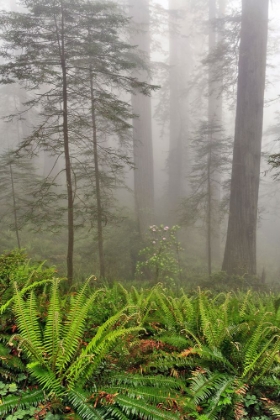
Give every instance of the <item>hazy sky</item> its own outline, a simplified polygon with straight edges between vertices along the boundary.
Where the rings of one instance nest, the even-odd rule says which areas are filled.
[[[280,0],[271,0],[270,3],[270,14],[273,19],[275,16],[279,16],[280,12]],[[168,0],[158,0],[156,1],[164,7],[168,7]],[[237,0],[236,3],[241,3],[241,0]]]

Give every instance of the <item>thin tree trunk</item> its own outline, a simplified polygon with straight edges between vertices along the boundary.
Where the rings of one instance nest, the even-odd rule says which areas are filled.
[[[152,130],[152,111],[151,98],[139,93],[132,96],[132,105],[133,113],[139,117],[133,119],[133,147],[135,168],[134,175],[134,186],[136,215],[140,236],[144,236],[147,231],[148,226],[154,223],[154,180],[153,157]],[[130,0],[131,12],[134,21],[137,25],[141,25],[141,32],[133,35],[132,43],[138,46],[140,50],[144,52],[149,60],[150,56],[150,41],[149,26],[150,22],[149,7],[149,0]],[[148,81],[146,73],[142,71],[135,72],[135,76],[141,81]]]
[[[217,263],[220,258],[220,220],[219,213],[221,190],[220,192],[221,178],[219,171],[212,171],[211,167],[210,183],[211,185],[211,206],[213,209],[211,216],[211,230],[209,233],[210,237],[209,241],[211,245],[213,260]],[[215,63],[209,63],[208,86],[208,114],[209,136],[209,142],[211,142],[214,134],[216,138],[220,135],[219,130],[220,132],[221,120],[220,109],[221,105],[219,98],[220,93],[218,83],[216,79],[217,75],[217,67]],[[217,18],[217,7],[216,0],[209,0],[209,22],[208,45],[209,54],[213,53],[213,52],[217,46],[217,32],[215,26],[215,21]]]
[[[64,145],[65,167],[66,174],[67,194],[67,201],[68,231],[67,267],[67,277],[70,284],[73,282],[73,264],[74,242],[74,222],[73,199],[73,193],[71,169],[71,163],[69,145],[68,120],[68,88],[67,71],[65,51],[65,42],[64,11],[63,4],[61,1],[61,41],[59,34],[58,26],[56,25],[58,45],[60,52],[62,75],[63,115],[63,133]]]
[[[9,165],[11,181],[12,191],[13,206],[14,222],[15,229],[16,233],[18,248],[20,249],[21,247],[19,233],[18,222],[17,213],[16,200],[15,193],[14,180],[12,167],[11,162]]]
[[[258,204],[258,197],[260,174],[261,146],[262,137],[264,97],[266,66],[269,0],[242,0],[242,21],[239,66],[236,121],[231,186],[229,222],[223,268],[228,274],[236,273],[241,274],[247,273],[251,275],[256,274],[256,239]]]
[[[214,174],[216,187],[215,190],[215,195],[216,201],[214,205],[217,210],[216,215],[216,224],[213,241],[213,257],[217,265],[220,266],[222,262],[221,243],[221,215],[220,208],[222,191],[222,177],[221,173],[217,172]],[[217,98],[216,120],[217,122],[218,131],[216,134],[218,139],[222,141],[222,136],[224,136],[223,129],[223,83],[224,81],[223,74],[219,74],[219,79],[216,84]],[[226,0],[219,0],[217,14],[219,19],[223,19],[225,16],[226,4]],[[217,42],[218,46],[222,43],[224,35],[221,26],[219,32],[217,36]]]
[[[210,140],[209,138],[210,143],[207,166],[207,249],[208,269],[208,273],[209,277],[211,276],[212,272],[212,184],[211,180],[212,158],[212,148],[211,146],[212,138],[210,133]]]
[[[100,184],[99,161],[98,155],[97,132],[96,122],[95,105],[94,91],[93,84],[93,77],[92,68],[90,68],[90,81],[91,103],[91,112],[93,132],[93,142],[94,164],[94,169],[96,189],[97,211],[98,242],[99,258],[100,276],[101,280],[105,278],[105,263],[104,258],[103,237],[102,214],[102,210],[101,193]]]

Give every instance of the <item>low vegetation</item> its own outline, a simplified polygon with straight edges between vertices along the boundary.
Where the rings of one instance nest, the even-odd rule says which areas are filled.
[[[191,293],[168,289],[159,283],[150,289],[136,288],[125,289],[121,284],[97,288],[91,278],[79,290],[71,289],[65,293],[65,280],[56,277],[55,269],[28,262],[23,253],[11,252],[0,257],[0,275],[2,288],[1,315],[0,376],[0,418],[9,420],[24,419],[114,419],[118,420],[137,419],[228,419],[280,419],[280,298],[275,293],[260,294],[254,291],[213,294],[200,288]]]

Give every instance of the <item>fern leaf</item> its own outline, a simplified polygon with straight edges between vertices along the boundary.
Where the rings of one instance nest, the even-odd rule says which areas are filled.
[[[215,389],[220,386],[223,382],[225,378],[223,374],[217,373],[206,372],[204,373],[195,373],[195,375],[192,379],[192,383],[190,389],[194,399],[195,404],[198,404],[203,401],[210,398],[213,394]]]
[[[15,289],[17,289],[17,290],[18,295],[22,296],[26,294],[28,292],[30,292],[38,287],[39,287],[43,286],[52,282],[52,280],[48,279],[49,280],[44,280],[36,282],[34,282],[30,285],[26,287],[25,287],[19,291],[17,288],[16,284],[16,281],[14,284]],[[0,306],[0,314],[3,314],[11,304],[13,304],[17,298],[17,295],[15,295],[10,299],[5,303],[6,304]]]
[[[31,391],[25,392],[19,396],[9,396],[3,400],[0,404],[0,416],[3,420],[4,417],[2,416],[6,415],[11,412],[16,408],[14,407],[21,408],[25,408],[29,406],[35,406],[37,405],[45,399],[45,396],[42,390],[37,390],[35,391]]]
[[[20,331],[20,335],[15,335],[14,337],[18,337],[22,345],[25,345],[28,354],[36,359],[41,361],[41,363],[44,363],[42,356],[43,350],[42,336],[37,316],[37,304],[32,291],[28,300],[25,302],[16,287],[15,312],[16,316],[18,325]]]
[[[120,407],[123,412],[130,418],[130,416],[136,417],[147,420],[178,420],[180,415],[165,410],[161,410],[155,407],[146,404],[141,400],[136,400],[127,396],[121,395],[116,396],[116,401]]]
[[[89,396],[82,391],[80,390],[71,390],[68,394],[67,398],[70,404],[75,410],[83,420],[104,420],[104,416],[100,412],[99,410],[93,407],[93,405],[89,404]]]
[[[257,382],[262,376],[266,374],[268,369],[272,365],[275,360],[276,355],[279,353],[279,344],[280,338],[277,337],[275,345],[270,349],[271,345],[275,340],[275,336],[271,337],[262,347],[262,348],[251,353],[246,353],[245,364],[245,368],[242,377],[244,378],[250,371],[251,375],[252,375],[261,368],[261,373],[255,379]],[[253,353],[254,357],[251,357]],[[268,348],[269,351],[267,355]],[[263,355],[264,357],[262,361]]]
[[[61,313],[60,309],[59,288],[59,279],[54,279],[52,285],[50,303],[48,308],[48,312],[46,324],[44,331],[44,343],[45,351],[48,355],[50,364],[53,371],[55,370],[56,361],[59,349],[59,345],[61,338]]]
[[[130,334],[144,330],[140,327],[131,327],[126,329],[124,328],[120,328],[114,331],[110,332],[105,336],[97,342],[94,341],[95,337],[81,353],[75,362],[74,361],[66,372],[65,376],[69,382],[70,387],[74,386],[79,377],[84,376],[83,381],[85,382],[93,373],[99,366],[103,358],[107,355],[109,350],[114,346],[116,341],[121,337]]]
[[[126,416],[116,405],[111,405],[113,406],[107,406],[106,409],[106,416],[108,413],[110,419],[123,420],[130,420],[131,418]]]
[[[267,406],[268,411],[271,413],[274,419],[279,420],[280,416],[280,406],[275,404],[275,405],[272,406],[268,405]]]
[[[98,344],[102,341],[104,336],[106,336],[108,330],[112,328],[116,323],[121,326],[128,322],[128,319],[125,313],[128,307],[125,307],[119,311],[114,315],[112,316],[99,327],[95,335],[86,348],[86,353],[88,354],[92,352],[93,350],[97,348]]]
[[[83,334],[84,328],[86,321],[86,317],[90,309],[99,293],[102,292],[102,289],[98,290],[94,293],[88,298],[86,298],[87,283],[76,297],[67,317],[67,321],[64,327],[64,333],[63,338],[61,342],[61,350],[58,355],[56,359],[56,365],[57,371],[59,375],[63,372],[68,365],[78,349],[80,340]]]
[[[233,377],[228,377],[230,378],[225,377],[219,384],[215,393],[211,398],[211,407],[212,405],[211,411],[208,412],[209,419],[210,419],[216,414],[219,404],[222,394],[234,384],[235,378]]]
[[[32,362],[27,365],[27,368],[30,372],[37,380],[39,384],[44,388],[42,389],[46,389],[50,392],[52,392],[59,396],[63,395],[64,391],[65,391],[61,384],[61,378],[57,377],[56,376],[54,372],[38,363],[39,362]]]
[[[153,376],[136,374],[131,375],[127,374],[126,375],[118,374],[110,377],[110,383],[118,385],[122,385],[136,388],[136,389],[140,386],[147,386],[157,388],[164,390],[186,390],[185,382],[177,378],[173,378],[160,375]]]

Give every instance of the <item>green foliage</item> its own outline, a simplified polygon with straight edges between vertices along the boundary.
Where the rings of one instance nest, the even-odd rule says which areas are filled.
[[[33,193],[39,181],[39,177],[36,173],[31,158],[26,156],[20,156],[10,151],[0,154],[0,199],[1,207],[0,220],[3,228],[7,226],[16,233],[14,243],[15,243],[17,237],[17,246],[20,247],[20,232],[24,226],[28,223],[34,208],[34,200]]]
[[[192,168],[192,173],[190,177],[192,191],[191,195],[182,201],[182,208],[181,223],[188,226],[193,225],[200,219],[207,222],[207,230],[211,229],[210,235],[212,235],[211,224],[219,224],[224,215],[228,205],[228,181],[223,183],[221,190],[223,196],[221,200],[216,200],[215,192],[217,180],[220,174],[228,172],[230,166],[229,153],[231,148],[230,139],[226,137],[223,131],[223,127],[216,123],[202,121],[198,130],[192,142],[195,162]]]
[[[65,407],[71,407],[72,412],[84,419],[106,419],[110,412],[111,419],[117,419],[137,415],[147,419],[178,419],[177,415],[168,412],[168,405],[171,397],[176,398],[177,394],[184,386],[183,382],[157,377],[149,377],[127,374],[124,379],[121,374],[114,375],[114,370],[118,370],[114,359],[127,351],[127,346],[143,328],[136,322],[140,314],[131,307],[123,306],[113,314],[93,331],[93,336],[85,339],[86,325],[91,308],[96,305],[104,290],[100,289],[90,294],[88,281],[79,292],[68,297],[66,307],[62,300],[59,291],[59,279],[52,280],[46,319],[43,324],[38,317],[38,300],[35,296],[34,290],[30,290],[27,296],[15,286],[15,300],[14,308],[19,332],[13,335],[10,340],[10,344],[22,350],[28,361],[26,367],[40,389],[46,392],[45,400],[50,400],[50,410],[54,413],[54,408],[64,415]],[[13,411],[17,402],[13,400],[15,406],[0,405],[0,414],[9,409]],[[163,409],[157,408],[157,404],[163,404]]]
[[[36,407],[39,402],[43,401],[45,397],[43,392],[38,390],[25,392],[23,391],[17,391],[16,384],[11,384],[14,385],[13,391],[9,390],[11,394],[1,401],[0,410],[1,415],[6,415],[5,419],[10,420],[25,419],[29,419],[34,418],[34,415],[39,411]]]
[[[1,284],[6,282],[10,280],[11,276],[16,270],[19,266],[24,264],[26,261],[27,256],[26,255],[22,250],[15,250],[6,253],[0,256],[0,274]]]
[[[151,280],[155,283],[161,281],[173,286],[175,280],[179,278],[181,273],[180,260],[180,254],[181,248],[176,236],[179,226],[174,226],[170,228],[167,226],[162,225],[158,226],[154,225],[149,228],[149,239],[150,245],[139,252],[139,254],[146,261],[138,261],[136,268],[136,272],[137,276],[147,278]]]
[[[25,250],[17,250],[5,253],[0,256],[0,291],[1,303],[2,305],[12,297],[14,290],[13,285],[16,281],[18,289],[23,289],[34,283],[41,282],[52,278],[56,271],[54,267],[47,268],[43,263],[35,263],[28,260]]]
[[[280,344],[279,337],[279,323],[278,298],[270,295],[261,296],[256,293],[219,294],[214,297],[208,292],[199,291],[196,295],[189,297],[183,294],[178,298],[159,290],[154,290],[154,311],[149,314],[145,321],[154,324],[153,337],[161,343],[167,343],[173,347],[168,349],[158,344],[159,351],[151,353],[149,358],[143,359],[144,365],[142,369],[146,372],[153,372],[185,378],[189,385],[187,401],[194,403],[190,412],[194,418],[200,418],[196,411],[199,405],[201,413],[209,419],[236,418],[251,418],[252,414],[259,417],[268,415],[268,407],[265,401],[274,395],[275,401],[271,400],[270,407],[275,407],[279,394],[280,378],[278,364]],[[249,408],[249,395],[253,396]],[[252,403],[257,399],[257,403]]]
[[[45,279],[19,288],[16,281],[14,297],[2,306],[2,311],[14,305],[15,322],[15,333],[6,346],[4,335],[0,347],[0,416],[28,419],[31,415],[52,419],[118,419],[132,420],[138,418],[151,419],[254,419],[265,420],[279,417],[280,361],[279,355],[280,343],[280,321],[279,296],[252,292],[220,293],[213,296],[210,292],[199,290],[189,295],[182,291],[175,293],[159,284],[150,289],[127,289],[119,284],[90,292],[90,280],[79,291],[61,296],[59,279]],[[36,287],[43,288],[42,284],[50,284],[44,291],[44,298],[36,295]],[[15,269],[18,273],[25,273],[18,265]]]

